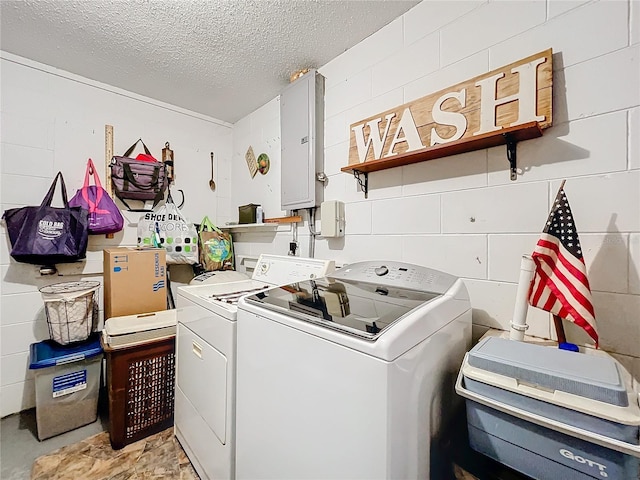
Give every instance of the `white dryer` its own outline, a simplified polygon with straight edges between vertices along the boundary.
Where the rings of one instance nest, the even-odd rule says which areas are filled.
[[[238,281],[249,280],[250,276],[240,272],[231,270],[225,271],[208,271],[196,276],[190,281],[189,285],[203,285],[214,284],[229,283]]]
[[[191,285],[178,288],[177,321],[177,367],[175,401],[175,433],[201,479],[227,480],[235,478],[235,391],[236,327],[237,301],[242,295],[294,281],[321,277],[334,270],[334,262],[287,256],[261,255],[251,278],[229,277],[230,283],[206,283],[202,285]]]
[[[236,479],[321,479],[428,479],[439,438],[457,404],[461,407],[454,390],[455,376],[471,341],[471,309],[467,291],[461,280],[443,272],[399,262],[362,262],[349,265],[321,279],[301,281],[243,297],[238,304],[236,440]]]

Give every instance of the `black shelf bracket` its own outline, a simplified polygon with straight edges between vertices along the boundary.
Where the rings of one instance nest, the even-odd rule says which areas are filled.
[[[358,170],[353,170],[353,174],[359,185],[364,194],[365,199],[369,198],[368,197],[368,172],[362,172]],[[363,178],[360,178],[362,174]]]
[[[514,181],[517,180],[517,165],[516,158],[517,142],[514,138],[511,133],[503,133],[506,143],[507,157],[510,167],[510,180]]]

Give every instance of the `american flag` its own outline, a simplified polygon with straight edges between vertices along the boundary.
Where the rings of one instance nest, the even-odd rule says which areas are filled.
[[[556,197],[543,232],[532,255],[536,267],[529,294],[529,304],[536,307],[573,322],[585,330],[598,346],[598,335],[595,329],[595,318],[590,289],[581,247],[576,229],[574,219],[562,185]]]

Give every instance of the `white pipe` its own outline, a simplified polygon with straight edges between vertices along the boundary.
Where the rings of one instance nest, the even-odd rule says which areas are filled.
[[[525,331],[529,328],[526,323],[526,319],[528,308],[528,296],[531,282],[533,278],[535,270],[535,263],[530,255],[522,255],[520,275],[516,295],[513,318],[511,322],[510,339],[512,340],[523,341]]]

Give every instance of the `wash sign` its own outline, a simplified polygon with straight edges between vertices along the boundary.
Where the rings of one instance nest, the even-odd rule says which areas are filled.
[[[552,125],[552,49],[542,52],[411,102],[352,124],[350,130],[349,166],[373,160],[391,158],[397,155],[423,150],[449,142],[471,140],[476,136],[535,121],[544,129]]]

